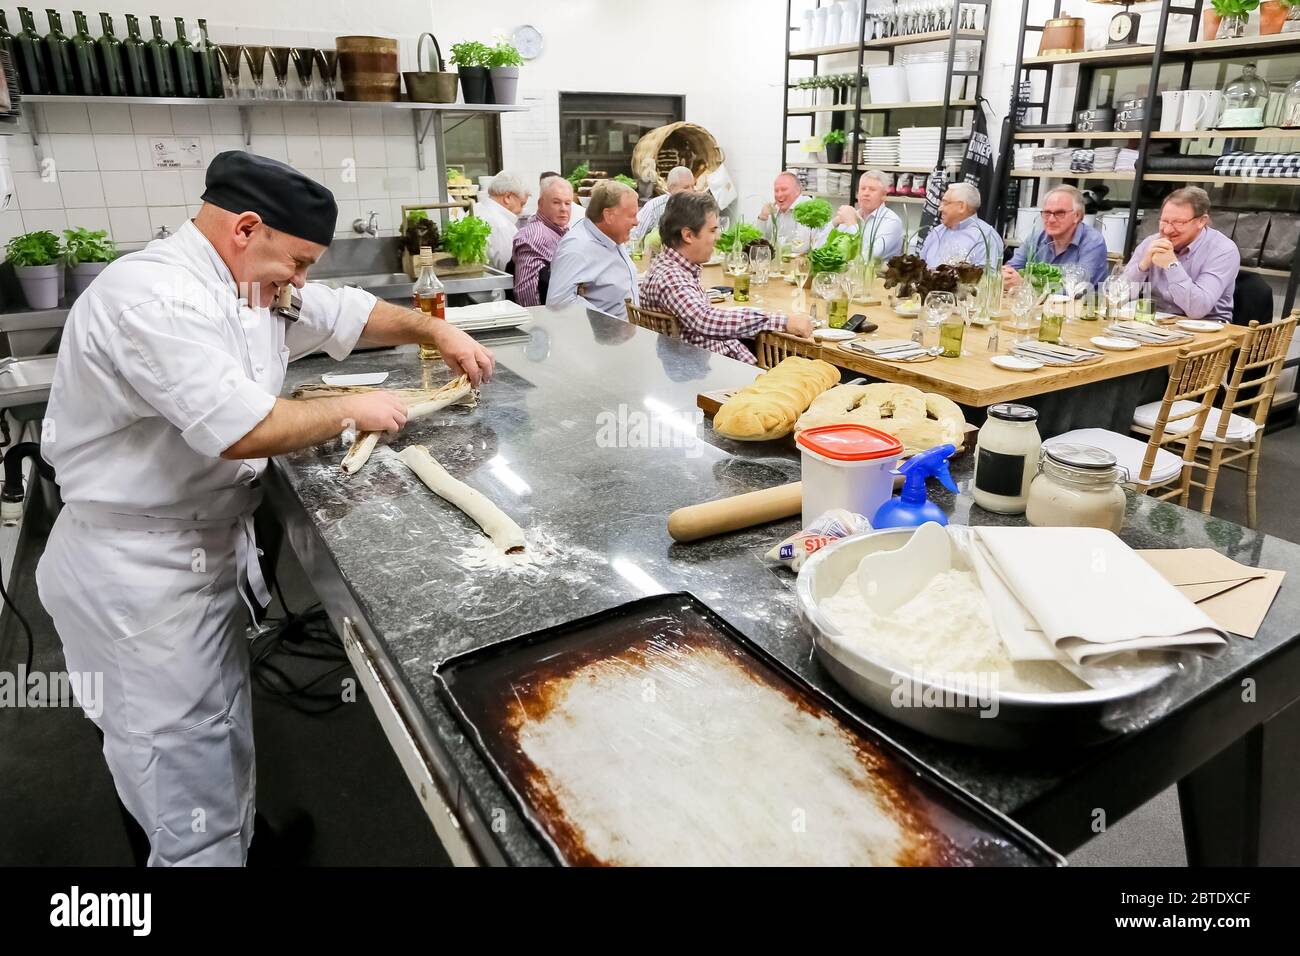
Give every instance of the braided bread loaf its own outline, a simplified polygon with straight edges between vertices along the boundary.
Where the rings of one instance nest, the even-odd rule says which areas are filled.
[[[715,415],[713,426],[720,435],[739,440],[768,440],[782,437],[790,433],[796,421],[819,394],[839,382],[839,370],[826,362],[791,355],[731,397]]]
[[[875,383],[864,385],[842,385],[821,393],[794,426],[796,432],[823,425],[857,423],[879,429],[897,438],[904,446],[904,455],[911,456],[947,442],[962,450],[966,422],[959,406],[942,395],[923,392],[906,384]]]

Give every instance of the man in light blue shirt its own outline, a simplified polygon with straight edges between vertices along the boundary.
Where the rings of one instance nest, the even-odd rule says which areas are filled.
[[[941,222],[932,227],[919,253],[929,268],[955,261],[983,266],[991,259],[995,265],[1002,262],[1003,242],[996,229],[977,216],[981,200],[979,191],[972,184],[961,182],[949,186],[941,201],[939,211]]]
[[[639,304],[637,270],[624,246],[637,221],[638,205],[636,190],[614,180],[599,182],[593,189],[586,208],[586,217],[571,226],[557,247],[552,263],[546,302],[548,306],[562,305],[580,298],[590,307],[615,317],[626,318],[625,300],[631,299],[634,305]]]
[[[1041,213],[1043,227],[1017,248],[1009,264],[1003,268],[1004,285],[1009,289],[1015,289],[1022,280],[1019,270],[1026,266],[1029,250],[1033,250],[1035,261],[1057,266],[1077,265],[1085,270],[1087,281],[1094,287],[1100,287],[1109,274],[1106,243],[1101,234],[1083,222],[1085,207],[1081,192],[1073,186],[1061,185],[1048,192],[1044,197]]]
[[[678,192],[693,188],[695,184],[695,176],[688,167],[678,166],[670,170],[665,179],[667,190],[665,194],[650,199],[640,210],[636,225],[631,234],[632,240],[644,238],[649,232],[658,228],[658,224],[669,197]]]
[[[862,257],[885,260],[901,254],[904,236],[904,226],[901,218],[884,204],[890,183],[888,177],[882,172],[872,170],[864,173],[859,180],[857,192],[857,207],[841,206],[832,222],[838,231],[854,232],[862,228]]]

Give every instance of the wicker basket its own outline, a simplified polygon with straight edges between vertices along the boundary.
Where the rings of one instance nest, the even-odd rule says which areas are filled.
[[[715,171],[724,161],[724,153],[712,135],[704,127],[686,122],[678,122],[654,129],[639,140],[633,152],[632,169],[637,179],[655,183],[659,192],[667,192],[666,173],[675,166],[681,165],[691,169],[696,177],[696,191],[707,191],[707,182],[701,175]]]

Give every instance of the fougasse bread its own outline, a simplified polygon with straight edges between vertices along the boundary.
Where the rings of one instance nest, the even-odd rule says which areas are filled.
[[[796,423],[795,431],[831,424],[856,423],[879,429],[897,438],[904,446],[905,455],[913,455],[942,444],[951,443],[960,450],[963,445],[966,422],[959,406],[944,396],[924,392],[907,385],[891,383],[876,383],[864,385],[839,385],[820,394]]]
[[[713,425],[715,431],[728,438],[751,441],[776,439],[789,435],[799,417],[820,394],[839,382],[839,370],[825,361],[790,356],[733,395],[715,414]]]

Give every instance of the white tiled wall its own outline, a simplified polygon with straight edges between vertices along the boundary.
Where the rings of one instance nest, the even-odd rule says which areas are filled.
[[[0,215],[0,244],[22,232],[75,226],[108,230],[115,241],[128,247],[146,242],[164,225],[173,231],[198,209],[206,170],[158,170],[152,163],[150,145],[153,136],[197,136],[205,163],[222,150],[245,149],[237,109],[223,106],[128,106],[106,102],[93,104],[45,104],[45,132],[41,139],[43,162],[39,161],[27,127],[6,138],[14,174],[15,196],[9,208]],[[266,105],[252,109],[252,152],[288,162],[331,189],[339,201],[339,233],[350,233],[353,220],[377,212],[381,234],[395,232],[402,204],[437,197],[431,139],[424,146],[428,169],[419,171],[409,112],[381,108]]]

